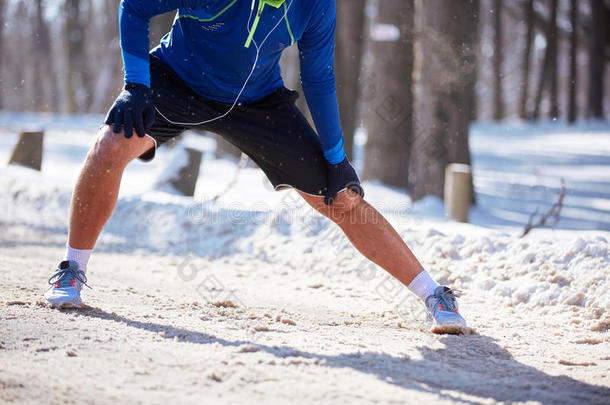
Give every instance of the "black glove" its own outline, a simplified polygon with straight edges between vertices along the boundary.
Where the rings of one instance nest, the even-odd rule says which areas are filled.
[[[353,191],[362,197],[364,197],[364,192],[359,179],[354,169],[350,163],[347,156],[343,161],[337,164],[331,164],[327,162],[328,171],[327,175],[328,183],[328,189],[324,201],[326,205],[331,205],[339,192],[346,188]]]
[[[153,124],[155,117],[155,109],[152,100],[152,90],[144,85],[135,83],[126,83],[124,89],[119,95],[106,117],[105,124],[113,124],[112,129],[114,133],[119,133],[122,126],[124,129],[124,136],[131,139],[134,129],[139,137],[144,137],[146,132]]]

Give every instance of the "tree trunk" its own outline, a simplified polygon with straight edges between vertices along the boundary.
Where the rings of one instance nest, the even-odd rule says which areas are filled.
[[[46,66],[42,67],[43,59],[41,44],[43,40],[42,26],[43,20],[43,7],[42,0],[35,0],[35,7],[36,7],[33,24],[34,28],[34,35],[32,39],[31,50],[33,70],[33,85],[34,91],[32,101],[33,107],[35,111],[41,111],[44,101],[43,74],[44,76],[43,70]]]
[[[534,0],[526,0],[524,4],[524,12],[527,30],[526,39],[526,45],[523,57],[524,57],[523,64],[521,89],[520,104],[520,115],[521,119],[528,119],[527,106],[529,90],[530,61],[534,30],[534,25],[533,16],[534,12],[533,8]]]
[[[357,126],[358,118],[359,78],[363,48],[363,36],[365,0],[337,0],[337,19],[335,61],[336,84],[344,139],[344,150],[351,160],[353,147],[353,137]]]
[[[150,47],[151,49],[157,46],[164,35],[168,33],[172,29],[172,25],[176,14],[175,10],[164,14],[153,17],[150,22]]]
[[[550,10],[550,19],[545,33],[546,39],[546,49],[542,69],[541,69],[533,116],[534,119],[539,119],[542,99],[545,88],[549,88],[550,92],[550,109],[549,114],[551,118],[558,118],[559,114],[557,80],[557,6],[558,0],[550,0],[551,5]]]
[[[118,5],[116,0],[105,0],[104,6],[106,11],[103,32],[105,45],[99,51],[103,56],[101,61],[102,67],[96,81],[91,110],[92,112],[105,113],[110,107],[112,102],[119,92],[123,84],[123,80],[122,67],[123,63],[120,51],[119,40],[118,11]]]
[[[502,0],[494,0],[493,12],[494,14],[494,57],[493,61],[494,79],[494,109],[493,116],[494,120],[502,120],[504,116],[503,87],[503,75],[502,71],[503,67],[503,35],[502,12]]]
[[[569,80],[568,115],[567,119],[569,123],[574,123],[577,116],[576,94],[577,86],[577,40],[578,6],[578,0],[571,0],[570,3],[571,7],[570,12],[570,18],[572,29],[570,40],[570,67]]]
[[[606,29],[607,22],[606,17],[606,9],[603,0],[591,0],[591,6],[592,18],[589,37],[589,76],[588,91],[587,118],[604,119],[603,107],[604,89],[605,55]]]
[[[545,85],[548,80],[548,73],[550,62],[549,45],[547,40],[544,58],[539,77],[538,86],[536,93],[536,98],[534,104],[534,110],[530,117],[534,120],[538,120],[540,116],[540,111],[543,93]]]
[[[36,111],[49,111],[49,93],[51,93],[51,89],[49,89],[49,85],[53,80],[54,75],[50,58],[50,45],[49,28],[44,18],[44,6],[42,0],[36,0],[35,33],[32,45],[32,49],[34,76],[33,78],[34,86],[33,106]]]
[[[215,152],[215,158],[228,158],[234,160],[238,160],[242,152],[235,146],[229,142],[224,139],[221,135],[216,134],[215,137],[217,145]]]
[[[4,19],[5,5],[5,0],[0,0],[0,55],[3,55],[0,59],[0,78],[4,78],[3,71],[3,62],[5,57],[3,53],[4,35],[5,17]],[[0,109],[4,108],[3,107],[3,84],[5,83],[0,82]]]
[[[86,112],[91,104],[92,91],[87,68],[85,48],[85,34],[82,21],[81,4],[81,0],[66,0],[64,4],[65,16],[65,44],[67,60],[66,89],[67,107],[69,113]]]
[[[300,80],[300,64],[299,53],[297,45],[293,45],[284,50],[280,59],[280,66],[285,86],[298,92],[300,96],[296,103],[297,106],[308,120],[311,125],[315,128],[305,97],[303,96],[303,92]]]
[[[414,0],[373,0],[369,6],[377,8],[377,14],[372,22],[369,49],[370,53],[367,57],[367,84],[363,97],[366,101],[362,112],[365,125],[368,131],[368,139],[365,151],[363,178],[379,180],[389,185],[406,188],[408,184],[408,159],[413,136],[412,117],[413,102],[412,79],[414,56],[413,26]]]
[[[475,87],[477,72],[479,1],[475,0],[456,1],[450,0],[417,0],[418,36],[415,77],[419,77],[416,95],[415,143],[411,151],[409,175],[409,192],[414,201],[428,195],[443,196],[445,166],[450,163],[461,163],[470,164],[471,158],[468,143],[468,130],[470,122],[474,119],[476,110]]]
[[[5,43],[4,47],[11,46],[4,53],[11,53],[11,59],[4,61],[10,68],[13,88],[9,88],[8,96],[5,100],[6,108],[21,111],[28,111],[31,107],[31,94],[30,87],[32,68],[28,52],[23,50],[30,49],[30,39],[33,34],[32,28],[23,24],[19,25],[11,23],[11,40]],[[11,22],[18,21],[27,21],[30,14],[29,4],[22,1],[17,3],[13,13],[9,18]]]
[[[550,118],[555,119],[559,118],[560,114],[559,110],[558,91],[558,46],[557,23],[557,18],[558,0],[551,0],[551,12],[549,24],[549,36],[548,34],[550,61],[549,69],[550,81]]]

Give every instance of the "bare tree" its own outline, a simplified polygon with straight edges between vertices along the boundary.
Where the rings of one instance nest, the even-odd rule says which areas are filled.
[[[494,89],[494,108],[493,116],[494,120],[502,120],[504,116],[503,75],[503,35],[502,12],[502,0],[494,0],[494,5],[492,10],[494,19],[494,57],[493,61],[494,79],[493,83]]]
[[[550,70],[549,74],[550,78],[550,118],[559,118],[558,84],[558,41],[557,22],[558,0],[551,0],[551,12],[549,24],[549,36],[548,34],[550,61]]]
[[[570,53],[569,60],[570,68],[568,88],[569,88],[568,103],[568,114],[567,118],[569,123],[575,122],[577,115],[576,95],[577,89],[577,46],[578,38],[577,34],[578,18],[578,0],[570,0],[570,19],[572,30],[570,38]]]
[[[521,237],[525,236],[535,228],[546,226],[554,227],[559,222],[561,211],[563,207],[563,201],[566,193],[565,182],[563,178],[561,178],[561,187],[558,196],[557,202],[544,214],[540,214],[538,207],[530,216],[528,222],[525,226],[523,231]]]
[[[406,188],[408,184],[408,160],[413,136],[412,115],[413,101],[412,76],[414,57],[413,23],[414,7],[414,0],[384,0],[371,2],[371,7],[377,7],[377,14],[373,21],[366,66],[367,86],[363,95],[365,102],[362,112],[364,123],[368,131],[363,175],[364,179],[376,179],[390,185]]]
[[[527,104],[529,92],[529,81],[531,52],[534,30],[534,8],[533,10],[534,0],[525,0],[523,5],[526,27],[526,44],[523,56],[523,62],[521,86],[520,105],[520,116],[523,120],[529,118],[527,111]]]
[[[92,90],[87,67],[85,52],[85,36],[83,12],[83,5],[88,6],[87,0],[65,0],[64,7],[65,22],[64,25],[64,38],[67,61],[66,84],[66,94],[67,108],[70,113],[87,111],[91,103]]]
[[[118,8],[118,3],[114,0],[104,0],[103,8],[106,12],[101,14],[103,21],[101,33],[102,40],[95,40],[91,41],[98,47],[98,54],[102,55],[100,59],[100,69],[96,79],[95,86],[91,108],[92,112],[106,112],[123,85],[122,60],[119,43]]]
[[[35,34],[33,38],[32,49],[34,77],[33,107],[38,111],[46,111],[55,108],[48,105],[53,93],[51,86],[55,81],[51,79],[54,75],[52,65],[50,59],[50,47],[49,28],[44,17],[44,4],[42,0],[36,0],[35,27]]]
[[[587,118],[603,119],[604,115],[603,110],[605,61],[606,57],[605,52],[606,43],[607,15],[607,11],[603,0],[591,0],[591,12],[592,16],[589,34],[589,76],[588,91]]]
[[[534,29],[545,33],[548,28],[549,19],[547,13],[542,11],[541,7],[533,7],[533,23]],[[505,1],[503,4],[503,10],[514,19],[519,21],[523,18],[523,14],[519,7],[520,3],[515,1]],[[558,40],[569,40],[571,33],[571,31],[561,25],[557,25],[557,30]],[[588,32],[586,28],[579,24],[578,29],[579,38]],[[534,0],[534,6],[543,4],[544,0]]]
[[[557,34],[557,12],[558,0],[550,0],[550,19],[548,23],[545,35],[547,44],[546,45],[544,60],[540,75],[533,116],[534,119],[538,119],[540,115],[540,110],[543,93],[546,87],[550,89],[550,118],[558,118],[559,114],[557,79],[557,67],[558,49],[557,45],[558,41]]]
[[[4,53],[3,55],[4,31],[5,21],[4,16],[5,4],[5,0],[0,0],[0,57],[0,78],[4,77],[3,74],[3,62],[5,58]],[[4,108],[3,107],[3,94],[1,86],[0,89],[0,109]],[[0,85],[3,84],[0,80]]]
[[[28,52],[31,48],[31,36],[32,36],[30,24],[23,24],[19,25],[14,23],[16,21],[28,21],[30,16],[29,3],[24,1],[19,1],[12,9],[11,15],[7,17],[7,21],[11,23],[6,27],[5,36],[11,38],[10,42],[5,41],[3,55],[4,70],[2,78],[5,93],[4,108],[8,108],[16,110],[28,110],[30,107],[32,79],[30,81],[32,70]],[[4,54],[8,56],[5,60]]]
[[[450,0],[417,0],[418,38],[415,75],[419,77],[416,95],[415,143],[411,151],[409,174],[409,189],[411,197],[416,200],[428,195],[443,197],[444,171],[448,163],[461,163],[470,164],[471,160],[468,142],[468,130],[470,122],[474,119],[476,110],[475,85],[477,75],[479,34],[479,0],[454,1]]]
[[[353,137],[358,120],[359,79],[363,49],[364,12],[366,0],[337,0],[337,23],[335,57],[335,70],[337,82],[337,91],[340,108],[341,122],[344,138],[344,148],[347,154],[351,158],[353,146]]]
[[[303,92],[300,79],[300,61],[298,48],[296,44],[289,47],[284,50],[280,59],[280,66],[284,82],[287,87],[295,90],[302,96]],[[296,103],[297,106],[309,121],[313,127],[314,124],[309,111],[305,97],[299,97]]]

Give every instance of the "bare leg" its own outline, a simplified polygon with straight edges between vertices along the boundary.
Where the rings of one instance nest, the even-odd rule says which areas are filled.
[[[140,138],[134,135],[131,139],[125,138],[122,133],[114,134],[108,126],[103,126],[99,133],[97,140],[89,152],[82,168],[72,196],[70,214],[69,237],[69,245],[76,249],[92,249],[104,225],[110,216],[116,204],[123,170],[128,163],[154,146],[153,140],[148,137]]]
[[[420,263],[396,231],[378,211],[363,199],[351,191],[343,191],[337,197],[336,201],[330,206],[326,206],[323,201],[323,197],[319,197],[300,193],[303,198],[315,209],[332,220],[339,225],[353,245],[357,249],[366,257],[387,271],[404,284],[408,286],[411,282],[423,269]]]

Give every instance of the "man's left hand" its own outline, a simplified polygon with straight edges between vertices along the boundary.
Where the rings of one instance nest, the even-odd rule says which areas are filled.
[[[361,196],[364,197],[364,191],[360,183],[360,181],[353,167],[347,157],[343,161],[337,164],[331,164],[327,162],[328,172],[327,176],[328,182],[328,189],[324,201],[326,205],[331,205],[335,199],[337,194],[344,189],[349,189]]]

